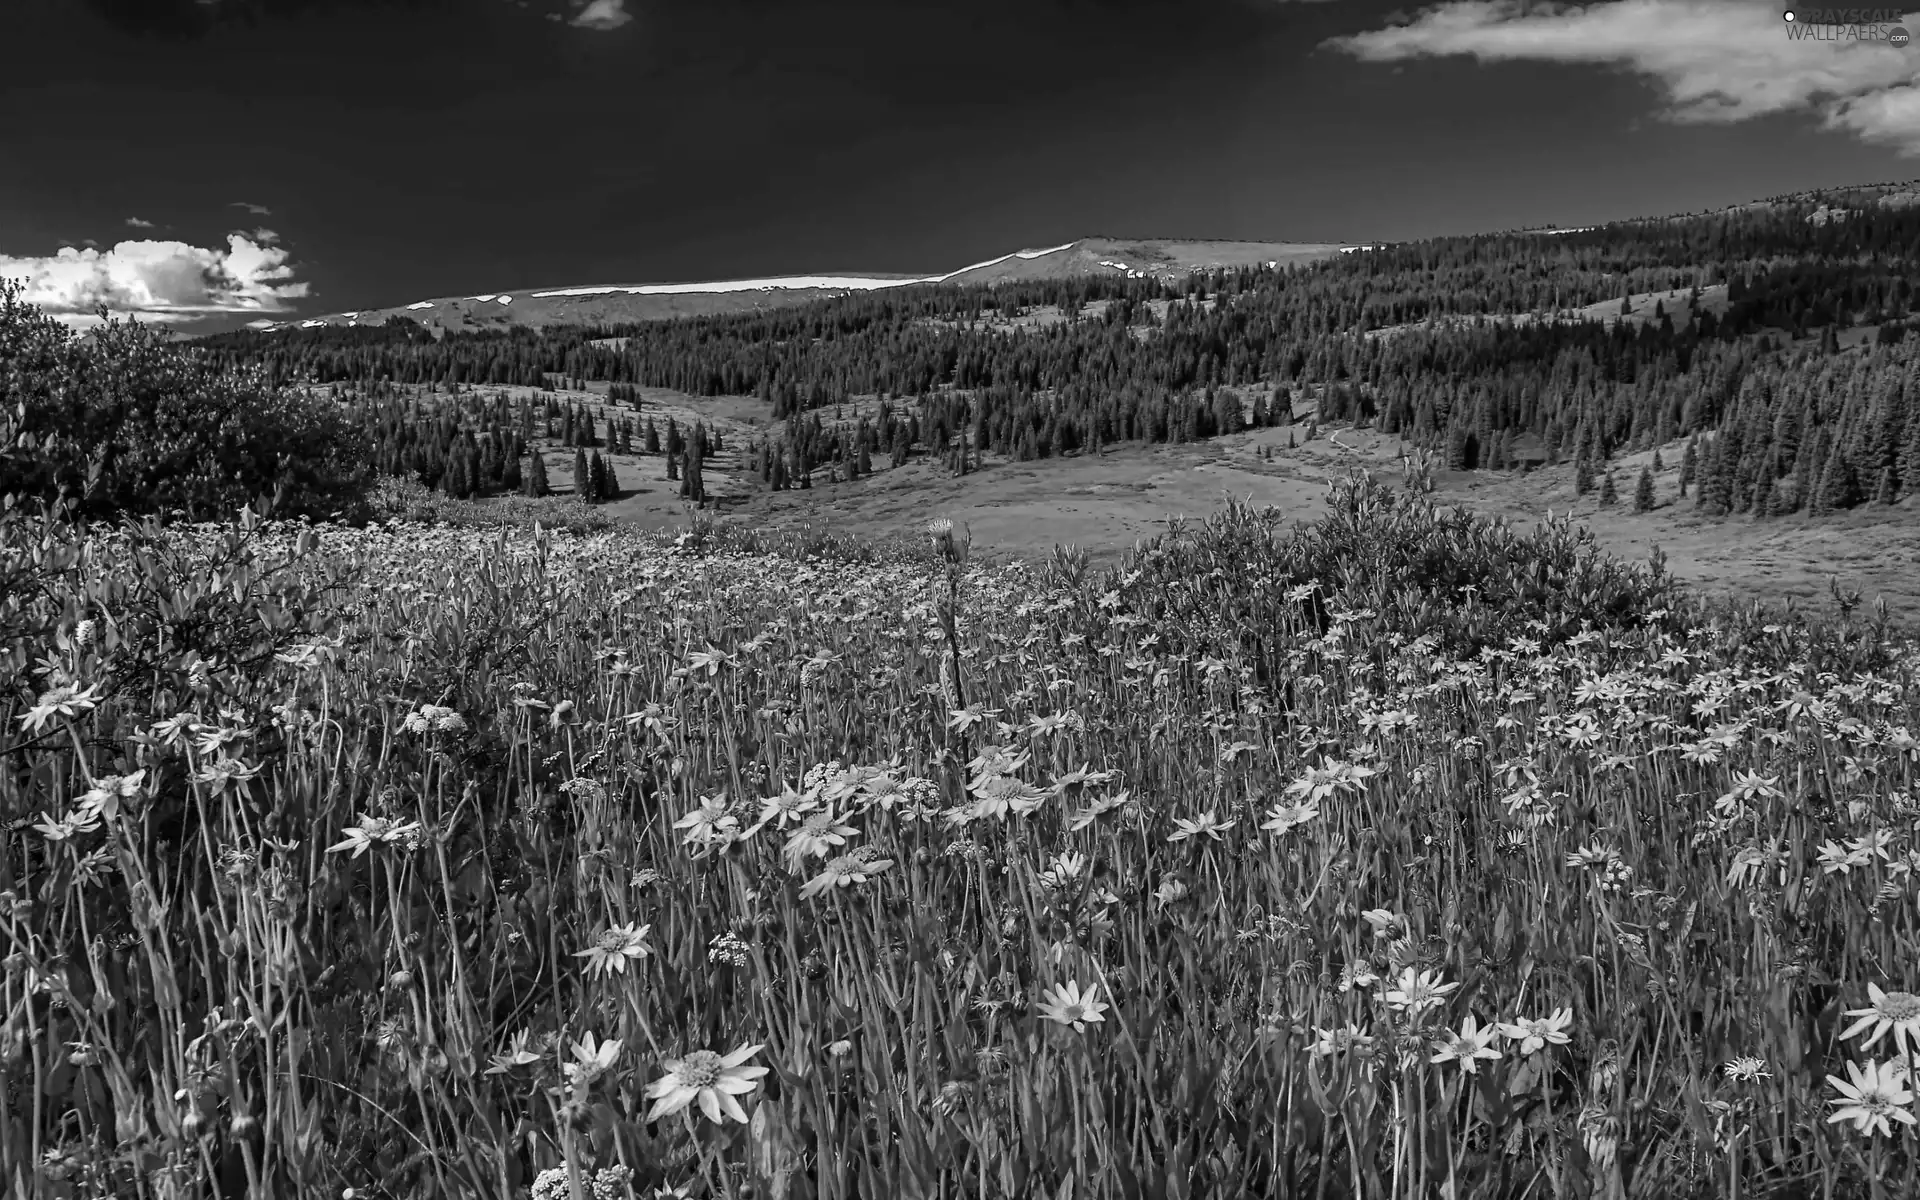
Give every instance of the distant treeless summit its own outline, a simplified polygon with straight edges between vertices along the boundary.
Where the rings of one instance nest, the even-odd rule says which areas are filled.
[[[433,298],[382,309],[335,313],[310,318],[252,323],[255,330],[345,325],[378,325],[398,315],[453,331],[524,326],[604,324],[766,309],[858,291],[938,283],[979,284],[1103,274],[1181,278],[1194,272],[1225,267],[1302,265],[1353,248],[1346,244],[1093,237],[1053,247],[1020,250],[948,273],[922,276],[857,272],[704,282],[563,286]]]

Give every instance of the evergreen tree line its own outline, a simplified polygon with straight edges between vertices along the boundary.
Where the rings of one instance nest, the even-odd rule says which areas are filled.
[[[1773,414],[1764,441],[1750,428],[1760,403],[1804,406],[1857,486],[1835,486],[1833,496],[1876,496],[1888,472],[1896,495],[1920,485],[1907,457],[1864,444],[1862,412],[1882,411],[1895,430],[1912,428],[1913,390],[1901,345],[1920,263],[1920,209],[1885,209],[1816,223],[1811,199],[1762,210],[1610,225],[1586,232],[1449,238],[1362,251],[1303,268],[1218,270],[1179,284],[1101,276],[963,289],[928,287],[871,292],[772,312],[580,329],[449,335],[435,342],[403,328],[384,341],[361,328],[335,339],[327,328],[214,340],[215,353],[258,356],[274,373],[359,382],[570,377],[607,381],[625,399],[640,385],[759,396],[788,424],[783,445],[750,452],[770,486],[806,486],[813,466],[833,461],[837,478],[858,478],[878,451],[903,461],[917,445],[964,471],[980,450],[1025,460],[1129,441],[1179,442],[1290,418],[1295,393],[1312,397],[1319,420],[1371,423],[1442,450],[1455,469],[1495,469],[1570,456],[1601,463],[1618,450],[1700,433],[1741,449],[1728,469],[1742,479],[1795,479],[1803,449],[1798,415]],[[1687,290],[1690,303],[1645,322],[1551,319],[1551,314],[1651,289]],[[875,395],[944,419],[889,417],[830,432],[803,418],[855,395]],[[983,315],[1051,304],[1075,319],[1021,330],[981,323]],[[1877,346],[1841,355],[1837,329],[1862,322],[1881,326]],[[1848,376],[1847,399],[1812,398],[1836,370]],[[1785,492],[1767,504],[1813,502],[1817,480]],[[1818,329],[1818,348],[1782,347],[1787,339]],[[1723,305],[1697,303],[1716,284],[1727,285]],[[1480,314],[1547,313],[1524,323]]]

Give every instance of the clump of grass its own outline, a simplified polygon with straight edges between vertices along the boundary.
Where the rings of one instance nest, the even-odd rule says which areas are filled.
[[[1882,639],[1875,666],[1812,667],[1819,625],[1802,617],[1750,628],[1603,563],[1541,555],[1593,594],[1529,593],[1522,559],[1511,583],[1524,615],[1450,616],[1467,585],[1490,590],[1503,535],[1362,492],[1291,543],[1237,510],[1194,543],[1154,547],[1097,584],[1068,556],[1051,572],[969,561],[950,536],[845,560],[830,537],[754,538],[708,526],[679,539],[453,526],[74,527],[2,517],[0,619],[9,676],[0,772],[0,1053],[6,1096],[0,1179],[32,1196],[639,1196],[1243,1195],[1394,1196],[1913,1194],[1908,1055],[1920,1025],[1915,976],[1916,650]],[[1434,561],[1432,537],[1486,550],[1463,565]]]
[[[474,529],[532,528],[536,524],[582,536],[605,532],[618,526],[616,519],[597,509],[582,506],[570,496],[543,496],[506,495],[482,499],[457,500],[433,490],[415,480],[383,475],[374,486],[371,507],[374,519],[430,525],[444,523],[454,527]]]

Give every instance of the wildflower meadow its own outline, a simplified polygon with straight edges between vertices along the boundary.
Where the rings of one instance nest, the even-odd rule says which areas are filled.
[[[1065,550],[1044,566],[984,565],[950,522],[889,548],[777,543],[703,525],[679,536],[299,521],[71,526],[9,512],[0,550],[6,666],[21,683],[0,706],[1,1185],[16,1197],[791,1198],[1906,1196],[1920,1194],[1911,1064],[1920,1032],[1917,653],[1884,618],[1707,607],[1652,567],[1605,562],[1562,523],[1527,535],[1437,507],[1418,489],[1354,477],[1333,487],[1326,517],[1294,527],[1242,506],[1143,546],[1104,573]]]

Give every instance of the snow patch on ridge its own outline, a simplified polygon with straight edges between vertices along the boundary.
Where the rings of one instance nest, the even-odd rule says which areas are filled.
[[[1025,260],[1038,258],[1072,248],[1077,242],[1070,242],[1053,248],[1021,250],[963,268],[957,271],[923,282],[943,282],[964,274],[996,265],[1016,257]]]
[[[878,279],[854,276],[798,276],[774,278],[693,283],[602,286],[562,289],[529,293],[536,298],[614,294],[643,295],[705,293],[725,293],[754,290],[793,289],[828,289],[871,290],[939,281],[939,277],[899,279]]]

